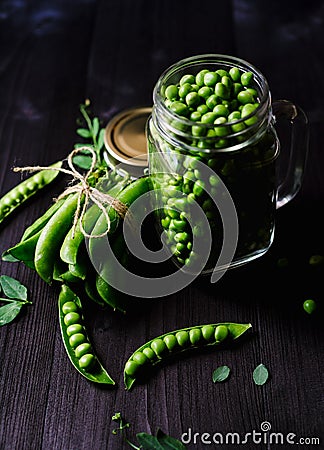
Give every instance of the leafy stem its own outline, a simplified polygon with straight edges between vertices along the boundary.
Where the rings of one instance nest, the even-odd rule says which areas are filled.
[[[32,304],[32,302],[27,300],[23,301],[19,300],[20,301],[13,299],[11,299],[0,297],[0,302],[15,302],[23,304]]]
[[[155,436],[142,432],[136,434],[137,441],[140,445],[139,447],[134,444],[127,439],[125,430],[130,427],[130,424],[123,419],[119,411],[112,416],[112,420],[117,422],[119,426],[112,431],[114,435],[120,434],[123,438],[127,444],[135,450],[170,450],[171,448],[175,450],[185,450],[186,448],[182,442],[174,438],[163,433],[159,428]]]
[[[97,116],[92,119],[88,109],[90,105],[90,100],[87,99],[84,104],[80,104],[80,111],[83,118],[85,122],[85,126],[77,129],[76,131],[78,135],[87,140],[90,140],[90,143],[79,143],[75,144],[75,147],[81,147],[85,145],[88,145],[92,147],[96,154],[97,161],[96,168],[102,171],[106,171],[107,167],[103,160],[102,161],[101,152],[104,142],[104,128],[100,128],[100,122]],[[91,158],[89,154],[84,150],[82,153],[74,157],[73,161],[76,165],[82,169],[88,170],[91,165]]]
[[[130,424],[123,419],[120,412],[117,413],[116,413],[112,416],[112,420],[118,423],[118,427],[113,430],[111,433],[115,435],[120,434],[128,445],[130,445],[133,449],[137,450],[141,450],[141,448],[137,446],[130,441],[129,441],[127,437],[126,438],[125,430],[130,427]]]
[[[13,278],[6,275],[0,275],[0,293],[2,292],[7,297],[0,297],[0,302],[6,302],[6,304],[0,307],[0,326],[6,325],[11,322],[16,318],[24,304],[32,304],[28,299],[27,288],[23,285],[17,280]]]

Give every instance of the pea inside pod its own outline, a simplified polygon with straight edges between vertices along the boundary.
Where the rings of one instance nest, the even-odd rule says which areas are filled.
[[[19,206],[41,189],[53,181],[57,177],[60,171],[54,170],[62,166],[62,161],[59,161],[51,166],[53,170],[43,170],[33,175],[20,183],[4,195],[0,200],[0,223]]]
[[[59,296],[59,317],[61,332],[65,348],[70,360],[77,371],[90,381],[102,384],[113,385],[116,384],[101,364],[94,352],[93,348],[87,335],[83,319],[81,300],[69,287],[63,284]]]
[[[149,341],[135,351],[128,360],[125,365],[124,372],[124,381],[126,389],[130,390],[139,376],[157,364],[165,360],[169,357],[194,349],[212,346],[216,346],[226,341],[231,341],[235,340],[245,333],[252,326],[250,323],[244,324],[227,322],[214,324],[202,325],[176,330],[155,338]]]

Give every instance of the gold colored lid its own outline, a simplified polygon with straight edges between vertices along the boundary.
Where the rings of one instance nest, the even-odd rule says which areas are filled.
[[[138,172],[135,167],[140,170],[148,167],[147,146],[145,132],[145,125],[147,120],[151,113],[152,108],[148,107],[141,107],[124,110],[112,118],[107,125],[105,129],[104,140],[106,149],[108,154],[106,156],[111,164],[115,166],[121,164],[125,170],[131,171],[135,169]]]

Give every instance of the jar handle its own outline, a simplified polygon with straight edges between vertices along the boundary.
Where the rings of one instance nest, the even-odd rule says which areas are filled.
[[[290,121],[290,147],[288,155],[281,155],[287,159],[287,169],[283,178],[278,187],[278,195],[276,205],[277,209],[292,200],[298,192],[301,186],[305,166],[308,152],[309,136],[309,129],[307,116],[301,108],[287,100],[279,100],[272,103],[272,107],[275,118],[275,123],[279,125],[283,121]],[[279,158],[281,164],[283,158]]]

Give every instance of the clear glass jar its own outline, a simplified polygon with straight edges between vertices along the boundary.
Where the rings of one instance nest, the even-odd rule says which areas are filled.
[[[154,89],[152,114],[148,121],[146,130],[148,145],[150,175],[155,193],[154,199],[158,225],[164,241],[178,266],[193,272],[209,273],[227,266],[234,267],[252,260],[264,254],[273,242],[276,209],[292,199],[300,187],[307,153],[308,139],[307,118],[300,108],[288,101],[271,102],[271,95],[267,81],[260,71],[246,61],[226,55],[199,55],[181,61],[168,68],[160,77]],[[214,121],[215,115],[211,114],[212,123],[197,122],[190,113],[190,102],[185,116],[180,116],[176,108],[170,108],[171,101],[165,97],[169,85],[178,85],[184,75],[191,75],[195,78],[203,70],[214,72],[221,69],[229,72],[232,67],[238,68],[241,74],[252,73],[257,105],[243,111],[244,103],[240,108],[237,99],[221,102],[229,111],[238,108],[242,111],[239,119]],[[291,122],[291,147],[286,158],[279,157],[281,146],[274,126],[278,115]],[[209,111],[214,111],[211,98]],[[209,94],[217,90],[213,85]],[[234,79],[230,88],[234,90]],[[221,257],[225,251],[226,259]]]

